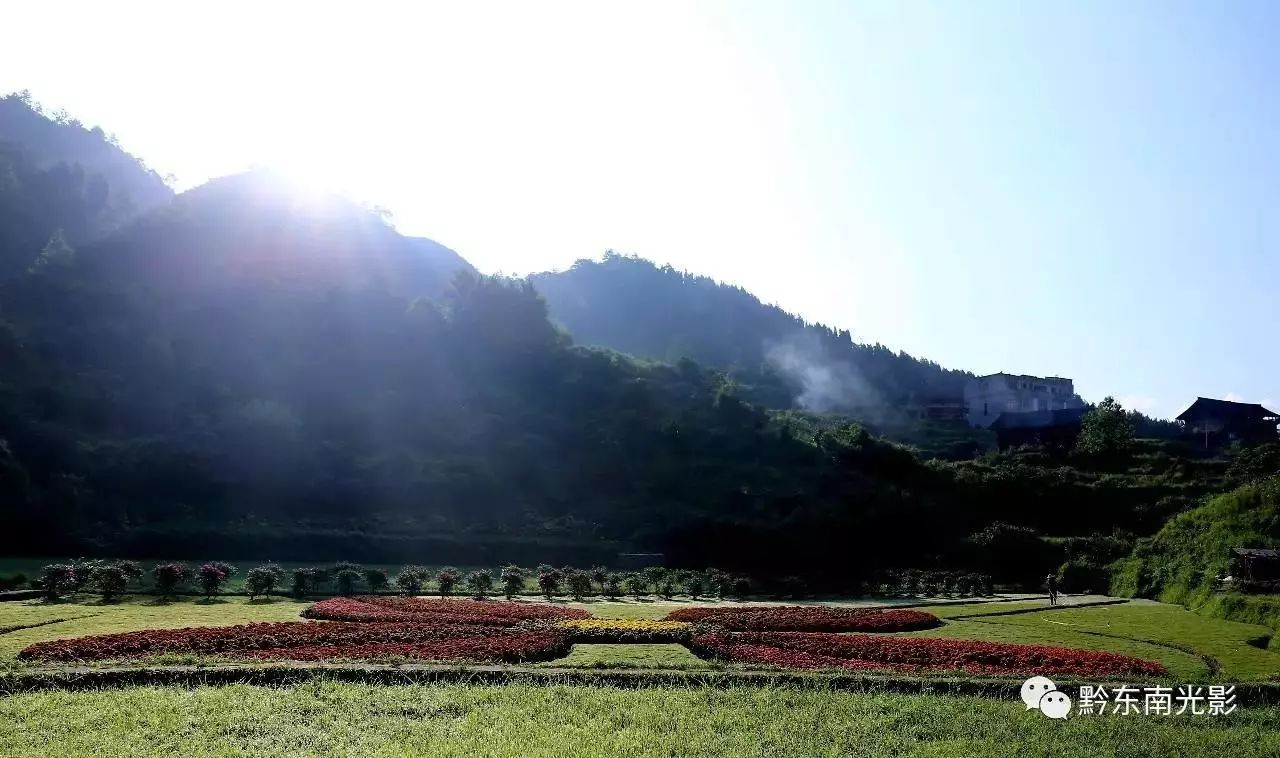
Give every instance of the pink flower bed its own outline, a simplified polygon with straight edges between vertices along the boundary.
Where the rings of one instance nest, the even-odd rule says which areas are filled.
[[[725,629],[739,631],[853,632],[896,632],[921,630],[937,627],[942,623],[933,614],[911,609],[875,609],[820,606],[776,606],[772,607],[688,608],[674,611],[665,618],[669,620],[708,624]]]
[[[958,671],[993,674],[1062,674],[1097,677],[1116,676],[1156,676],[1168,673],[1162,664],[1112,653],[1041,645],[1025,645],[955,639],[816,633],[774,632],[715,632],[693,636],[690,646],[695,653],[734,661],[797,668],[889,669],[907,671]]]
[[[334,598],[314,603],[301,614],[310,619],[359,622],[422,621],[451,625],[514,626],[533,620],[589,619],[590,614],[583,610],[542,603],[488,601],[464,599],[437,599],[367,596],[352,598]]]

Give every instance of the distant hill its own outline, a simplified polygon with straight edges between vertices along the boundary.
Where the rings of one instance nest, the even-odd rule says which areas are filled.
[[[87,127],[65,114],[47,114],[26,92],[0,96],[0,142],[9,142],[20,146],[37,169],[49,170],[61,163],[72,169],[78,164],[86,176],[101,175],[110,189],[107,204],[115,220],[122,221],[138,213],[167,203],[174,194],[158,174],[144,165],[140,159],[124,151],[100,127]]]
[[[664,361],[686,358],[726,371],[745,388],[746,396],[771,407],[843,412],[878,421],[935,397],[959,397],[969,374],[875,344],[856,343],[849,331],[807,322],[736,287],[634,257],[609,253],[599,261],[581,260],[565,271],[536,274],[530,279],[546,299],[553,319],[563,325],[577,341]]]
[[[172,290],[228,286],[238,279],[270,279],[298,286],[328,287],[348,291],[376,287],[407,298],[442,295],[457,272],[475,272],[473,267],[455,252],[429,239],[403,237],[375,212],[337,196],[304,191],[269,171],[253,171],[216,179],[178,196],[171,204],[150,213],[81,252],[82,261],[104,279],[126,279]]]

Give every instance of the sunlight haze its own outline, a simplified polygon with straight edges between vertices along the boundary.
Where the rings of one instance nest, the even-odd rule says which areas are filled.
[[[21,4],[5,9],[13,27],[41,32],[12,36],[0,50],[0,92],[27,89],[45,107],[102,127],[181,190],[258,165],[390,211],[399,231],[437,239],[485,271],[520,275],[563,267],[611,248],[731,282],[804,317],[954,368],[1073,377],[1086,400],[1112,395],[1142,412],[1173,417],[1199,395],[1280,404],[1275,218],[1278,201],[1276,12],[1266,3],[1234,3],[1223,9],[1180,3],[1077,4],[769,2],[535,3],[225,3],[202,6],[88,2]]]

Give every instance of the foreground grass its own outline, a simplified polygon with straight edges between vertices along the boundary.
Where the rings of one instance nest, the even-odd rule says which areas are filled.
[[[1051,755],[1060,758],[1106,755],[1176,756],[1280,755],[1280,712],[1275,709],[1240,710],[1228,717],[1075,716],[1062,723],[1024,709],[1021,702],[956,697],[858,694],[790,689],[729,689],[658,688],[629,690],[582,686],[486,686],[452,685],[380,686],[318,682],[289,689],[249,686],[133,688],[107,691],[30,693],[0,699],[0,754],[16,756],[528,756],[721,756],[896,755],[959,756]]]

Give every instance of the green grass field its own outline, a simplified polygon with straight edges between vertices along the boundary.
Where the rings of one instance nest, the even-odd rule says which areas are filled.
[[[97,691],[32,693],[0,698],[0,754],[7,756],[440,756],[845,756],[1039,756],[1095,758],[1104,755],[1149,756],[1280,755],[1280,709],[1241,709],[1227,717],[1099,716],[1053,721],[1015,701],[956,697],[843,693],[785,688],[700,689],[663,687],[633,690],[586,686],[365,685],[315,682],[286,689],[243,685],[199,688],[153,687]]]

